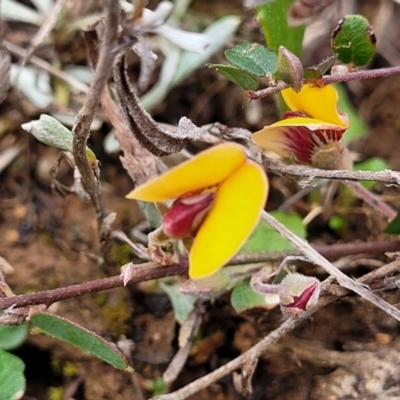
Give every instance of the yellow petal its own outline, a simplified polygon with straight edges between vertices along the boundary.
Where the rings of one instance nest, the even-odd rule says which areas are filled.
[[[239,145],[232,143],[223,143],[202,152],[193,158],[173,168],[164,174],[138,187],[129,193],[126,197],[132,199],[155,202],[161,202],[179,197],[189,192],[203,189],[217,185],[223,181],[245,162],[247,158],[244,149]]]
[[[302,111],[310,117],[316,119],[332,124],[347,128],[349,124],[347,116],[345,113],[339,113],[337,109],[338,94],[335,88],[331,85],[327,85],[320,87],[304,85],[299,93],[290,88],[286,89],[281,92],[284,99],[289,108],[294,111]]]
[[[256,226],[265,203],[268,192],[268,181],[264,171],[260,165],[252,161],[248,160],[219,186],[213,207],[202,224],[194,240],[189,257],[189,276],[193,279],[198,279],[206,277],[214,273],[230,260],[242,246]]]
[[[285,127],[281,127],[280,125],[275,124],[267,126],[252,135],[252,141],[261,147],[266,150],[271,151],[283,158],[290,158],[291,152],[289,147],[289,143],[285,135]],[[283,123],[285,121],[278,121]]]
[[[344,127],[329,123],[325,121],[312,118],[300,117],[292,117],[290,118],[284,119],[277,122],[268,126],[264,127],[264,129],[271,127],[275,128],[276,127],[299,126],[304,126],[311,130],[315,130],[328,129],[338,130],[343,131]]]

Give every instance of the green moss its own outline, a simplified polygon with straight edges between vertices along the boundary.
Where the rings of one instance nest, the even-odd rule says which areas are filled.
[[[49,390],[49,400],[62,400],[64,395],[64,389],[61,387],[50,387]]]
[[[104,297],[106,298],[100,297],[98,302],[103,304],[100,305],[102,311],[103,319],[105,322],[108,332],[115,337],[119,337],[121,335],[126,334],[129,326],[128,324],[131,319],[132,315],[132,311],[128,301],[124,296],[122,296],[111,303],[108,296]]]
[[[116,244],[118,243],[114,244],[112,249],[113,255],[115,260],[118,265],[123,265],[129,262],[134,258],[134,254],[131,249],[129,245],[125,244]]]

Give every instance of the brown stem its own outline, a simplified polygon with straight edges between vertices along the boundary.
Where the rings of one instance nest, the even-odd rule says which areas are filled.
[[[16,308],[40,304],[44,304],[49,305],[58,301],[79,297],[88,294],[123,286],[123,281],[119,275],[111,277],[100,279],[46,291],[24,295],[12,296],[0,299],[0,310],[5,310],[10,307]],[[329,246],[315,246],[315,249],[324,256],[328,258],[339,258],[345,256],[363,253],[375,253],[394,252],[400,250],[400,241],[392,241],[378,242],[370,242],[348,243]],[[129,283],[139,282],[176,275],[181,275],[187,273],[188,263],[187,257],[181,256],[179,264],[167,267],[155,266],[158,264],[152,263],[148,263],[137,265],[134,278]],[[277,252],[245,254],[239,254],[231,260],[230,265],[236,265],[254,263],[279,261],[288,256],[302,254],[298,251],[294,250]]]
[[[323,77],[317,81],[314,79],[305,79],[304,83],[328,84],[340,82],[347,82],[355,80],[371,79],[396,75],[400,74],[400,66],[395,66],[397,67],[384,68],[372,70],[366,70],[346,73],[338,75],[328,75]],[[277,85],[268,88],[253,92],[249,92],[249,96],[251,100],[255,100],[263,98],[275,94],[284,89],[291,87],[285,83],[280,81]]]
[[[76,119],[73,129],[73,153],[76,165],[81,175],[83,184],[93,203],[97,214],[98,230],[102,244],[103,255],[106,262],[111,263],[111,245],[108,239],[110,232],[106,232],[102,224],[107,216],[106,204],[102,195],[100,183],[86,157],[86,145],[90,132],[90,127],[99,104],[102,91],[111,73],[113,64],[114,55],[112,50],[116,40],[119,21],[119,2],[112,0],[107,0],[105,10],[105,29],[104,38],[100,50],[99,60],[95,72],[94,77],[87,98]]]
[[[55,302],[77,297],[84,295],[114,288],[123,286],[123,281],[120,275],[110,277],[86,282],[83,283],[41,292],[24,295],[13,296],[0,299],[0,310],[5,310],[11,307],[16,308],[39,304],[44,304],[48,306]],[[175,275],[184,274],[187,270],[187,263],[183,263],[175,265],[169,267],[157,266],[153,263],[146,263],[144,267],[138,266],[135,276],[131,279],[130,283],[140,282]]]
[[[387,170],[375,172],[365,171],[337,170],[325,170],[302,165],[288,164],[263,157],[263,164],[267,172],[273,173],[285,177],[290,176],[301,179],[305,179],[307,184],[311,184],[314,179],[319,178],[340,180],[347,181],[372,181],[381,182],[387,185],[393,185],[400,186],[400,175],[399,171]]]
[[[393,209],[386,203],[382,201],[378,198],[371,192],[365,188],[358,182],[347,182],[347,186],[361,199],[374,208],[387,218],[392,221],[396,216],[397,212]]]

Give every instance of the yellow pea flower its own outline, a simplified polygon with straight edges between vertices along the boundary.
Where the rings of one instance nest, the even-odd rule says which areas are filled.
[[[352,165],[348,150],[343,139],[343,134],[349,126],[348,115],[337,110],[338,95],[336,89],[330,85],[319,87],[308,85],[304,85],[299,93],[290,88],[282,90],[282,95],[286,103],[291,110],[283,115],[283,119],[256,132],[252,136],[252,140],[262,148],[274,152],[280,156],[291,160],[324,169],[351,169]]]
[[[171,169],[162,175],[138,187],[128,194],[126,198],[152,202],[174,201],[163,219],[163,231],[172,238],[194,237],[193,243],[189,253],[189,276],[193,279],[200,279],[215,273],[230,260],[241,247],[250,235],[257,224],[268,194],[268,181],[264,171],[260,165],[248,159],[242,146],[232,143],[225,143],[210,148],[191,159]]]

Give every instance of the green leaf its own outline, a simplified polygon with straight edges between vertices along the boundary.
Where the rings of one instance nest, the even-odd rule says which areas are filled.
[[[367,19],[359,15],[348,15],[340,20],[332,33],[331,40],[331,47],[333,52],[337,54],[339,60],[346,64],[352,64],[356,66],[361,66],[367,64],[374,54],[376,45],[376,37]]]
[[[258,88],[259,84],[257,80],[246,72],[239,68],[231,65],[215,64],[209,64],[208,66],[211,68],[215,68],[217,71],[230,80],[234,83],[240,86],[246,90],[255,90]]]
[[[354,166],[354,170],[359,171],[370,171],[375,172],[382,171],[389,168],[387,161],[379,157],[373,157],[369,159],[357,164]],[[371,189],[374,185],[375,187],[376,182],[368,181],[362,181],[361,184],[365,187]]]
[[[166,384],[163,380],[162,378],[158,378],[154,380],[147,380],[146,383],[146,389],[152,392],[152,397],[162,395],[168,392],[168,388]]]
[[[231,49],[225,51],[225,55],[228,60],[244,71],[256,76],[263,77],[271,75],[277,70],[277,55],[260,44],[254,43],[245,43],[237,45]]]
[[[152,227],[154,228],[158,228],[162,223],[162,218],[154,203],[147,202],[141,201],[136,202],[138,203],[139,207]]]
[[[240,253],[265,252],[286,250],[293,249],[293,246],[285,239],[265,222],[262,219],[250,237],[240,250]],[[277,220],[283,224],[295,234],[304,239],[306,235],[306,231],[299,216],[292,214],[275,211],[271,213]]]
[[[311,66],[305,68],[304,73],[304,79],[319,79],[333,66],[337,59],[337,55],[332,55],[322,60],[322,61],[315,65]]]
[[[81,349],[112,365],[114,367],[128,372],[132,372],[132,368],[128,364],[126,357],[111,343],[102,338],[98,335],[72,322],[58,316],[47,313],[37,313],[32,316],[31,320],[32,324],[39,328],[48,335],[63,341]]]
[[[41,142],[47,145],[56,147],[62,150],[72,152],[73,150],[73,136],[71,131],[54,118],[43,113],[38,120],[31,121],[22,125],[21,127]],[[96,162],[96,157],[92,150],[86,147],[86,154],[88,161],[92,164]]]
[[[268,48],[270,48],[273,52],[278,53],[279,46],[283,46],[299,57],[301,56],[302,43],[304,34],[305,26],[291,27],[288,24],[288,12],[293,0],[275,0],[257,7],[258,19],[262,27]]]
[[[5,351],[0,349],[0,400],[14,400],[21,399],[25,391],[26,387],[26,381],[24,375],[24,370],[25,366],[21,359],[16,356]]]
[[[345,228],[347,223],[346,219],[341,216],[337,215],[332,215],[329,220],[329,227],[333,230],[337,231],[341,230]]]
[[[9,350],[15,349],[23,343],[27,337],[29,328],[29,324],[25,323],[17,326],[4,326],[0,325],[0,349]]]
[[[301,62],[298,57],[297,57],[283,46],[280,46],[278,52],[278,59],[277,63],[278,67],[277,78],[288,84],[297,92],[301,91],[303,80],[303,66]]]
[[[261,294],[256,292],[251,288],[249,279],[243,281],[236,285],[231,294],[231,303],[235,311],[239,313],[249,309],[266,306],[265,297]]]
[[[399,210],[394,220],[390,222],[386,228],[384,230],[385,233],[392,234],[400,234],[400,212]]]
[[[360,118],[356,110],[351,104],[349,100],[346,92],[343,86],[339,84],[334,84],[335,87],[338,93],[339,100],[338,101],[338,110],[347,113],[349,118],[350,126],[346,131],[344,136],[346,143],[350,143],[357,138],[363,136],[367,133],[367,127]]]
[[[174,311],[174,316],[178,323],[182,324],[187,318],[194,308],[194,304],[197,298],[194,296],[188,294],[184,294],[179,291],[180,283],[171,281],[169,282],[162,282],[162,280],[159,284],[162,290],[166,293],[170,300]]]

